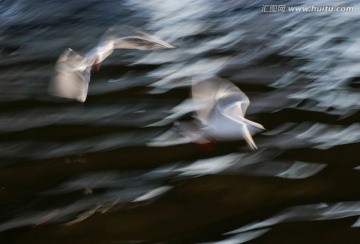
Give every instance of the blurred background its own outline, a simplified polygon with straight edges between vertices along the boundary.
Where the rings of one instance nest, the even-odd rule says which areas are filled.
[[[60,243],[313,243],[358,243],[360,238],[360,153],[359,95],[360,79],[360,7],[357,1],[297,1],[187,0],[80,0],[74,1],[36,0],[0,0],[0,243],[45,243],[51,240]],[[229,80],[241,88],[251,101],[246,117],[263,125],[268,131],[254,136],[259,151],[251,151],[244,141],[219,142],[209,149],[193,143],[181,143],[165,136],[175,121],[191,121],[194,113],[189,97],[191,81],[211,78],[216,76]],[[102,64],[101,70],[92,72],[87,101],[83,104],[64,100],[50,96],[47,91],[57,58],[68,47],[82,54],[95,46],[109,26],[129,25],[157,36],[179,48],[153,51],[117,50]],[[276,4],[290,6],[351,6],[355,11],[343,12],[262,12],[263,7]]]

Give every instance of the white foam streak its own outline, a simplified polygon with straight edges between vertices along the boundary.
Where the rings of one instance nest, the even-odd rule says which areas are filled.
[[[187,176],[199,176],[211,174],[216,174],[221,172],[228,168],[236,163],[239,158],[239,154],[231,154],[229,155],[201,160],[199,160],[187,166],[179,168],[175,171],[181,172],[180,175]]]
[[[287,222],[304,221],[329,220],[339,219],[349,217],[356,216],[360,215],[360,202],[356,201],[352,202],[324,203],[305,205],[297,206],[288,208],[276,215],[270,218],[260,222],[255,222],[242,227],[225,234],[232,234],[241,233],[254,230],[272,226],[276,224]],[[352,227],[359,227],[359,220]]]
[[[133,202],[137,202],[149,200],[151,199],[159,196],[170,190],[173,187],[169,186],[164,186],[151,190],[145,194],[139,197],[134,200],[133,201]]]
[[[264,234],[270,230],[270,228],[266,228],[268,229],[263,229],[246,232],[235,235],[227,239],[221,241],[215,242],[213,243],[216,244],[239,244],[247,242],[256,238]]]

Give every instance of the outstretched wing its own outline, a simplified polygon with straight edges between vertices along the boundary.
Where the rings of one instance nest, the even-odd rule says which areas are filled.
[[[135,31],[136,36],[140,37],[142,38],[156,43],[164,48],[174,48],[176,47],[172,45],[157,37],[153,35],[151,35],[145,32],[141,31]]]
[[[247,96],[236,86],[228,81],[220,78],[217,82],[218,86],[217,91],[217,106],[220,110],[222,114],[235,118],[244,117],[245,114],[250,102]]]
[[[204,80],[206,81],[201,81],[192,85],[191,92],[191,96],[193,101],[195,112],[196,110],[197,117],[204,125],[208,123],[208,120],[216,104],[216,95],[217,97],[216,83],[210,80]]]
[[[85,101],[87,94],[90,77],[91,66],[87,66],[86,61],[82,56],[75,52],[71,49],[68,49],[60,56],[56,64],[55,73],[50,83],[49,91],[52,95],[70,99],[74,99],[83,102]]]
[[[130,37],[119,38],[115,40],[114,41],[114,48],[119,49],[132,49],[145,50],[162,49],[175,48],[169,44],[164,45],[157,42],[140,37],[136,36],[128,36]]]
[[[216,77],[197,83],[192,86],[192,97],[197,114],[198,118],[203,122],[201,123],[207,124],[207,122],[214,110],[215,109],[220,113],[230,117],[235,118],[243,117],[249,105],[249,100],[247,96],[237,87],[228,81],[217,77]]]
[[[137,30],[133,28],[122,26],[116,26],[109,28],[102,38],[102,42],[112,41],[114,45],[114,48],[118,49],[122,48],[123,49],[138,49],[143,50],[160,49],[164,49],[175,48],[173,46],[163,40],[159,38],[144,32]]]

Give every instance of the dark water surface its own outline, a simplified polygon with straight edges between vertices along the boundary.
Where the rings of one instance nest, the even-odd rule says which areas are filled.
[[[302,243],[360,243],[360,125],[359,121],[360,93],[360,7],[357,1],[337,1],[331,5],[325,1],[316,1],[317,6],[353,6],[355,11],[342,13],[261,13],[261,7],[269,1],[163,0],[88,0],[66,1],[42,0],[0,0],[0,243]],[[218,142],[211,148],[183,142],[172,132],[173,122],[191,120],[194,112],[189,96],[191,81],[210,78],[219,76],[236,84],[249,96],[251,103],[246,117],[264,125],[267,131],[253,137],[259,149],[252,152],[244,141]],[[57,58],[67,47],[83,53],[95,46],[104,32],[113,25],[130,25],[153,34],[178,47],[177,49],[156,51],[116,50],[103,64],[99,72],[92,72],[88,98],[84,104],[69,102],[50,96],[47,91]],[[313,6],[314,1],[283,1],[288,6]]]

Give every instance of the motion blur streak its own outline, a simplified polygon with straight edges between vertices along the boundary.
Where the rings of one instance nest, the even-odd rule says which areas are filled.
[[[45,243],[53,240],[64,243],[241,243],[359,243],[360,153],[359,115],[360,61],[360,4],[356,1],[316,1],[317,6],[354,7],[353,12],[294,12],[274,13],[262,12],[263,5],[268,5],[270,1],[216,0],[146,0],[87,0],[67,1],[45,0],[1,0],[0,6],[0,243]],[[186,125],[195,136],[199,131],[190,122],[196,121],[197,115],[191,99],[191,85],[215,77],[227,80],[239,88],[251,100],[245,117],[264,126],[267,131],[252,135],[259,151],[252,151],[240,136],[231,142],[214,140],[199,144],[179,133],[179,125]],[[91,72],[91,83],[85,103],[67,102],[49,95],[47,90],[58,57],[69,47],[82,54],[96,46],[108,27],[126,25],[152,34],[174,45],[175,49],[151,51],[119,50],[105,59],[100,70]],[[312,0],[288,0],[286,6],[299,7],[316,5]]]

